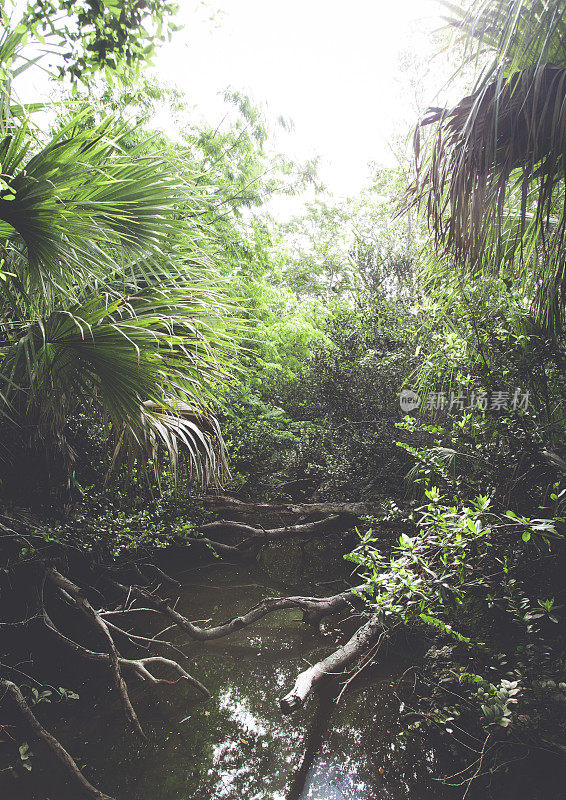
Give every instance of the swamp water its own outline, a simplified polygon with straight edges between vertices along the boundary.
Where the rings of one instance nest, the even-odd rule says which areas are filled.
[[[455,766],[444,761],[440,765],[435,749],[423,747],[422,740],[407,745],[399,735],[402,706],[396,695],[397,682],[409,664],[390,651],[348,687],[338,705],[322,694],[291,718],[282,716],[277,700],[290,689],[300,671],[329,652],[354,629],[328,617],[324,637],[300,623],[301,613],[292,609],[268,615],[256,624],[223,639],[206,643],[190,642],[175,631],[172,640],[191,658],[187,669],[209,688],[213,698],[203,701],[196,690],[181,683],[152,689],[130,681],[131,698],[152,745],[141,750],[126,730],[113,696],[99,702],[93,712],[68,704],[67,721],[51,728],[80,764],[89,764],[84,773],[97,785],[118,800],[406,800],[449,800],[461,798],[464,790],[449,789],[433,778]],[[319,586],[287,559],[256,570],[220,564],[176,574],[183,583],[178,609],[192,620],[212,619],[213,625],[248,609],[265,596],[284,594],[333,594],[345,587],[342,581]],[[78,800],[75,795],[58,789],[46,795],[40,771],[34,769],[29,776],[13,784],[5,800]]]

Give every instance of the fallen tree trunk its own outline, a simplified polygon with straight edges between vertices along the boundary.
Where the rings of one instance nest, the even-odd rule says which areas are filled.
[[[342,673],[353,661],[357,661],[362,654],[368,649],[378,637],[384,626],[379,617],[373,616],[352,636],[350,640],[324,659],[311,666],[306,670],[299,674],[292,690],[279,701],[283,713],[290,713],[302,707],[310,695],[319,683],[328,676]]]
[[[13,700],[21,718],[25,726],[37,740],[43,743],[62,766],[71,784],[76,786],[81,793],[92,800],[113,800],[109,796],[97,789],[86,779],[73,759],[63,747],[39,722],[30,708],[18,687],[12,682],[8,680],[1,680],[0,685]]]
[[[341,521],[339,515],[332,515],[312,522],[266,529],[230,520],[220,520],[202,525],[198,530],[208,533],[215,533],[213,532],[244,534],[248,537],[244,542],[254,541],[260,539],[266,541],[283,538],[316,536],[328,532],[334,528],[344,527],[345,522]]]
[[[348,502],[342,503],[330,502],[308,503],[247,503],[225,495],[208,495],[203,498],[203,502],[208,506],[219,509],[224,509],[241,513],[276,513],[314,515],[344,515],[352,517],[358,517],[377,514],[381,511],[381,502]]]
[[[306,523],[267,529],[229,520],[220,520],[205,524],[198,528],[200,532],[208,534],[239,534],[247,537],[234,546],[212,539],[207,536],[191,537],[185,540],[193,544],[201,544],[212,549],[219,555],[233,559],[237,561],[252,559],[256,556],[260,548],[268,542],[293,538],[311,538],[335,533],[346,530],[350,527],[350,520],[339,515],[332,515],[320,520]]]

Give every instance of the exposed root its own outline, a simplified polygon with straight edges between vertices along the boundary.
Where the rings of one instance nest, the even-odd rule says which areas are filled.
[[[236,544],[229,544],[212,539],[207,536],[190,537],[184,540],[192,544],[201,544],[211,549],[219,556],[227,558],[237,562],[253,560],[264,545],[272,541],[295,538],[302,538],[306,539],[333,534],[346,530],[351,526],[351,517],[338,514],[333,514],[322,519],[310,522],[267,529],[229,520],[220,520],[205,524],[200,527],[199,532],[207,534],[229,534],[244,535],[246,538]]]
[[[146,680],[153,684],[173,684],[182,678],[203,693],[208,699],[211,695],[207,688],[199,681],[185,671],[177,661],[159,656],[152,656],[136,659],[130,659],[119,656],[118,663],[120,670],[129,670],[142,680]],[[62,633],[53,622],[44,608],[43,618],[46,625],[57,637],[59,641],[67,646],[77,655],[88,660],[111,666],[111,658],[109,653],[93,651],[79,644]],[[160,665],[170,668],[179,675],[176,681],[171,681],[154,676],[147,667],[151,665]],[[107,622],[108,626],[126,634],[127,633]],[[133,638],[143,639],[148,642],[153,641],[147,637],[137,637]]]
[[[199,681],[184,670],[183,668],[177,661],[158,656],[152,656],[139,659],[120,659],[121,667],[131,669],[143,680],[147,680],[153,684],[172,684],[176,683],[180,680],[185,680],[204,694],[208,698],[212,697],[209,690]],[[158,678],[149,672],[148,665],[160,665],[168,667],[178,673],[178,678],[174,681]]]
[[[311,522],[268,529],[252,526],[238,522],[226,520],[219,520],[202,526],[200,530],[207,533],[218,531],[223,532],[241,534],[246,534],[247,538],[235,546],[242,551],[254,548],[270,541],[292,538],[308,538],[336,532],[349,526],[349,521],[341,520],[340,515],[331,515],[319,520]]]
[[[181,588],[181,583],[167,574],[158,566],[150,562],[142,564],[142,572],[148,572],[159,582],[170,587],[171,588],[177,590]]]
[[[257,554],[259,547],[255,550],[251,548],[245,550],[236,545],[229,545],[221,542],[215,541],[203,536],[197,537],[188,537],[184,540],[190,544],[203,545],[211,549],[216,555],[237,563],[254,558]]]
[[[111,798],[96,788],[86,779],[73,759],[63,747],[39,722],[30,708],[18,687],[9,680],[1,680],[0,685],[5,691],[5,695],[12,698],[24,724],[34,737],[43,743],[64,769],[70,782],[76,786],[83,796],[96,800],[113,800]]]

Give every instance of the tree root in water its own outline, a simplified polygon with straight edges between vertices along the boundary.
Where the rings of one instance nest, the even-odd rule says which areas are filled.
[[[140,739],[147,740],[128,693],[125,677],[135,676],[150,685],[175,683],[184,680],[207,698],[211,696],[206,687],[187,672],[179,660],[187,657],[173,643],[159,638],[172,627],[179,629],[192,640],[205,642],[222,638],[253,624],[272,612],[289,609],[301,610],[305,621],[318,631],[324,618],[348,610],[360,613],[359,595],[365,587],[358,586],[328,597],[267,597],[245,613],[217,625],[204,626],[188,619],[176,609],[176,605],[165,592],[179,589],[179,584],[158,567],[143,560],[134,567],[135,581],[124,580],[120,575],[125,568],[97,566],[94,573],[83,564],[78,571],[82,578],[76,578],[74,568],[85,556],[60,544],[49,545],[36,552],[35,559],[16,567],[38,585],[38,604],[34,612],[22,620],[5,619],[1,624],[8,628],[21,628],[40,621],[60,645],[76,657],[101,664],[118,698],[126,720]],[[265,530],[242,523],[221,520],[202,527],[205,532],[233,533],[246,536],[238,545],[230,545],[203,538],[196,540],[209,545],[221,554],[238,555],[245,558],[255,555],[266,542],[294,537],[307,538],[337,531],[349,526],[353,512],[349,509],[316,521]],[[377,617],[370,617],[345,644],[298,676],[294,688],[279,702],[283,711],[289,713],[301,707],[324,678],[341,673],[367,651],[383,628]],[[11,699],[23,728],[31,732],[65,770],[69,781],[81,794],[94,800],[109,800],[108,796],[90,784],[65,749],[38,721],[17,685],[7,678],[0,681],[4,690],[4,701]],[[164,618],[170,625],[154,637],[126,630],[118,620],[156,614]],[[73,621],[62,624],[47,610],[52,603],[63,605],[86,623],[79,638],[65,630]],[[125,657],[120,651],[115,641],[123,641],[149,652],[140,658]],[[13,537],[19,548],[30,536],[3,527],[4,542]],[[105,601],[108,594],[120,597],[120,606]],[[89,597],[102,598],[102,608],[95,608]],[[289,504],[293,513],[306,513],[304,508]],[[319,513],[330,504],[314,504]],[[347,504],[361,513],[361,504]],[[161,655],[158,648],[167,648],[168,656]],[[169,672],[175,680],[159,677]],[[91,585],[93,576],[97,578],[97,589]],[[10,665],[2,665],[10,673]]]
[[[246,536],[238,544],[232,545],[212,539],[207,536],[190,537],[185,540],[192,544],[201,544],[210,548],[221,557],[231,558],[237,561],[250,561],[256,558],[260,549],[270,542],[294,538],[305,539],[335,534],[351,527],[351,517],[333,514],[322,519],[305,523],[267,529],[229,520],[220,520],[203,525],[199,528],[200,534],[233,534]]]

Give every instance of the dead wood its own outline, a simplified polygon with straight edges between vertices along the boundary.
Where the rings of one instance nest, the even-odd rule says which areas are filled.
[[[146,737],[130,700],[125,682],[121,673],[120,657],[108,627],[104,620],[83,595],[78,587],[69,579],[61,574],[55,568],[49,567],[46,573],[47,578],[65,595],[71,598],[74,603],[90,623],[92,627],[100,633],[106,644],[109,671],[126,717],[138,735],[145,741]]]
[[[332,534],[347,530],[351,525],[351,518],[337,513],[322,519],[310,522],[273,528],[267,528],[255,527],[244,523],[228,520],[218,520],[201,526],[199,530],[205,533],[246,535],[245,539],[236,544],[228,544],[205,536],[191,537],[184,540],[192,544],[200,544],[211,549],[219,556],[228,558],[237,562],[251,560],[255,558],[262,547],[269,542],[293,538],[306,539]]]
[[[254,503],[244,502],[226,495],[208,495],[203,498],[203,502],[208,506],[217,509],[224,509],[241,513],[275,513],[313,515],[345,515],[351,517],[360,517],[368,515],[375,515],[381,511],[381,505],[378,501],[366,502],[349,502],[339,503],[335,502],[301,503]]]
[[[279,701],[283,713],[290,713],[302,707],[319,683],[327,677],[341,674],[352,662],[357,661],[378,637],[383,627],[382,623],[378,616],[372,616],[363,626],[359,628],[349,641],[324,659],[316,663],[298,675],[293,689]]]
[[[252,624],[273,611],[297,608],[303,611],[303,619],[318,628],[324,617],[352,607],[356,597],[363,591],[364,586],[359,586],[330,597],[304,597],[300,596],[277,598],[268,598],[262,601],[243,615],[231,619],[217,626],[206,628],[201,627],[190,621],[171,606],[169,602],[139,587],[133,586],[125,586],[109,576],[110,583],[126,597],[138,599],[146,605],[160,612],[167,618],[173,622],[193,639],[199,641],[207,641],[224,637]],[[125,608],[124,613],[129,613]]]
[[[30,708],[18,687],[12,682],[8,680],[1,680],[0,685],[5,691],[5,695],[12,698],[24,725],[36,739],[43,743],[52,755],[62,766],[71,784],[76,785],[81,794],[93,800],[113,800],[111,798],[96,788],[86,779],[73,759],[58,741],[39,722]]]

